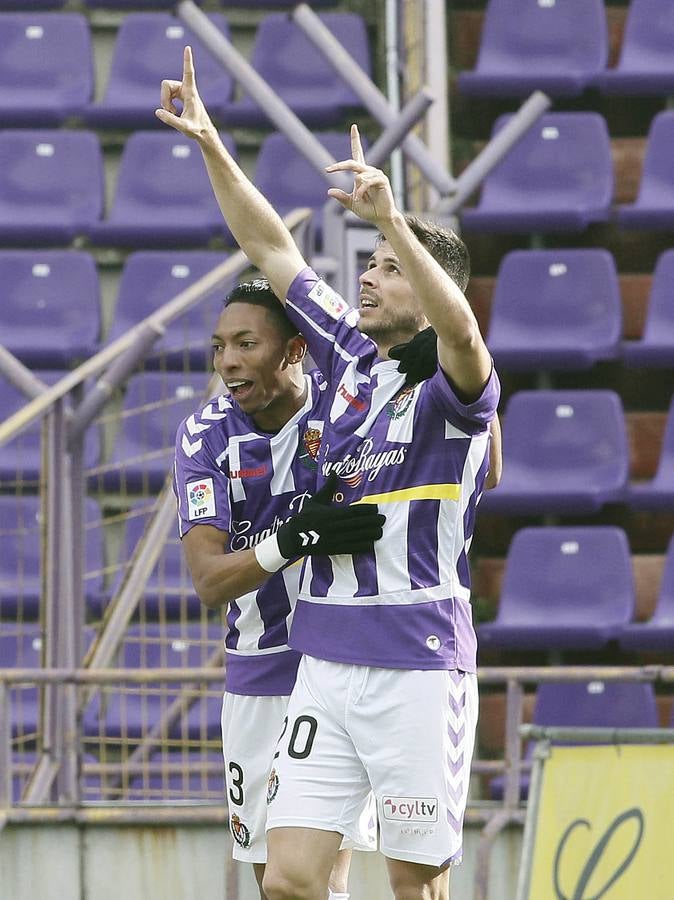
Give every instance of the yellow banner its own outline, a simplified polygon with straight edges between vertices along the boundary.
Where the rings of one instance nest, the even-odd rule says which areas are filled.
[[[623,746],[552,747],[550,757],[545,760],[528,897],[534,900],[674,900],[674,746]]]

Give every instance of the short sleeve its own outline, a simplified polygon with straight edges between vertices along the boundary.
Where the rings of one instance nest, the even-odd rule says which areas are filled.
[[[208,442],[205,438],[190,434],[186,418],[178,429],[176,439],[173,486],[177,501],[179,534],[181,538],[196,524],[208,524],[226,532],[231,531],[231,511],[229,491],[229,479],[216,462]]]

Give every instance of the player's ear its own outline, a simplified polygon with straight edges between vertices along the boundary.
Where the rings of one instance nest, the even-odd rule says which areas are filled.
[[[306,354],[307,348],[306,341],[302,336],[298,334],[289,339],[287,343],[285,357],[288,363],[295,364],[302,362]]]

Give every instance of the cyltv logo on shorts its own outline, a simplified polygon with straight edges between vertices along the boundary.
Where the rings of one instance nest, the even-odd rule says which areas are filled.
[[[400,821],[438,822],[438,803],[437,798],[389,797],[383,797],[383,817],[388,820]]]

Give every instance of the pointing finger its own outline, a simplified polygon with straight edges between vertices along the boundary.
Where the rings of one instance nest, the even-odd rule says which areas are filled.
[[[187,45],[184,49],[183,68],[183,83],[188,87],[193,87],[195,83],[195,74],[193,58],[191,46]]]
[[[351,141],[352,158],[359,163],[365,164],[365,159],[358,128],[356,124],[352,124],[350,133]]]

